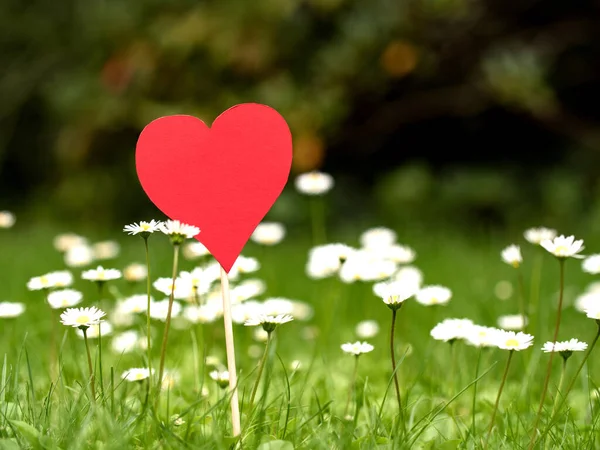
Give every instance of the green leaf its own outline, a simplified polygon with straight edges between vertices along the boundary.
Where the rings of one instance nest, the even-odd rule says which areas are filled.
[[[462,440],[456,439],[452,440],[448,440],[435,447],[439,450],[456,450],[460,444]]]
[[[282,440],[274,440],[272,441],[264,442],[260,444],[257,448],[257,450],[294,450],[294,446],[291,442]]]
[[[36,448],[40,448],[40,440],[39,442],[40,432],[36,428],[26,422],[14,420],[9,420],[10,424],[23,436],[32,447]]]
[[[20,450],[21,447],[19,445],[15,439],[11,439],[5,438],[7,439],[0,439],[0,450]]]

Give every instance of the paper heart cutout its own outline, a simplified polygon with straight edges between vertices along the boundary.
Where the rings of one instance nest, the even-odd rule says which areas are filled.
[[[201,231],[195,238],[203,243],[226,271],[230,270],[254,230],[280,195],[288,179],[292,158],[292,137],[287,123],[277,111],[265,105],[249,103],[237,105],[220,114],[210,128],[201,120],[193,116],[179,115],[161,117],[148,124],[141,133],[136,146],[136,168],[141,185],[152,202],[169,218],[199,227]]]

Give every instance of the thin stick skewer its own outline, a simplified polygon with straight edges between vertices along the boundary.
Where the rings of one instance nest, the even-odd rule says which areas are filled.
[[[230,294],[229,279],[226,271],[221,266],[221,283],[223,306],[223,312],[224,326],[226,345],[227,363],[229,375],[229,388],[232,393],[230,402],[231,408],[233,435],[238,437],[241,433],[239,404],[237,386],[237,380],[233,330],[231,314]]]

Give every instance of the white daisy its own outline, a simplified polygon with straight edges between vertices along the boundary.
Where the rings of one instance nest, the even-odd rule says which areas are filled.
[[[584,313],[586,313],[586,316],[595,320],[600,321],[600,303],[595,303],[597,302],[591,303],[590,301],[590,304],[587,304],[584,309]]]
[[[547,342],[543,345],[542,350],[547,353],[550,352],[561,352],[559,353],[568,352],[583,351],[587,349],[588,345],[587,343],[579,341],[579,340],[574,338],[568,341],[558,342]]]
[[[133,314],[146,312],[148,307],[148,298],[147,294],[136,294],[126,298],[120,302],[118,308],[120,313],[127,314]],[[151,303],[155,301],[151,296],[150,299]]]
[[[185,259],[192,260],[197,259],[201,257],[209,255],[210,253],[206,247],[201,242],[196,241],[186,243],[182,248],[182,252]]]
[[[148,272],[146,265],[138,263],[132,263],[128,265],[123,269],[123,276],[126,281],[131,282],[138,282],[146,279]]]
[[[214,370],[209,373],[210,378],[217,382],[220,388],[225,388],[229,386],[229,372],[226,370],[221,371],[217,370]]]
[[[103,336],[108,336],[112,334],[113,330],[113,327],[111,323],[107,321],[101,321],[101,322],[93,325],[89,327],[86,331],[88,339],[95,339],[99,337],[101,332]],[[80,338],[84,338],[83,331],[77,328],[76,333]]]
[[[31,278],[27,284],[27,288],[30,290],[38,290],[54,288],[62,288],[70,286],[73,282],[73,277],[70,271],[56,271],[37,277]]]
[[[71,307],[76,305],[80,303],[83,298],[83,294],[79,291],[71,289],[62,289],[48,293],[47,300],[52,309],[57,309]]]
[[[332,176],[326,173],[315,171],[310,172],[299,175],[295,180],[295,188],[301,193],[308,195],[322,195],[331,190],[334,185],[334,180]]]
[[[162,321],[166,321],[168,310],[169,299],[164,300],[151,303],[150,312],[150,317],[154,319]],[[172,307],[171,318],[178,317],[182,310],[182,306],[177,302],[173,302]]]
[[[575,240],[574,236],[567,236],[562,235],[550,240],[548,239],[541,242],[540,245],[559,259],[563,259],[571,257],[580,259],[585,257],[578,254],[585,248],[583,245],[583,240]]]
[[[415,250],[408,246],[404,245],[395,244],[382,249],[382,256],[386,259],[393,261],[399,264],[409,264],[413,262],[416,258],[416,254]]]
[[[10,228],[15,224],[16,220],[16,218],[14,214],[8,211],[0,211],[0,228],[4,228],[5,229]]]
[[[132,330],[128,330],[114,336],[111,343],[112,350],[117,354],[121,354],[130,353],[139,348],[146,349],[147,346],[146,337],[141,337],[136,331]]]
[[[356,325],[355,332],[358,337],[365,339],[372,338],[378,334],[380,329],[378,322],[374,320],[366,320],[360,322]]]
[[[92,250],[94,259],[99,260],[104,260],[113,259],[117,257],[120,251],[120,247],[118,243],[114,241],[102,241],[92,244]]]
[[[528,319],[519,314],[512,315],[506,315],[500,316],[497,320],[497,324],[499,328],[507,330],[521,330],[525,328],[528,323]]]
[[[166,235],[170,237],[171,241],[175,245],[179,245],[183,243],[186,239],[190,239],[194,237],[199,234],[200,230],[199,228],[192,225],[184,224],[177,220],[168,220],[160,224],[159,229],[162,232]]]
[[[464,339],[471,334],[474,323],[468,319],[446,319],[439,323],[430,331],[430,335],[435,339],[447,342],[452,342],[457,339]]]
[[[96,307],[87,307],[85,308],[68,308],[60,316],[62,324],[82,329],[86,329],[101,322],[102,318],[107,314]]]
[[[600,306],[600,291],[592,291],[590,292],[586,292],[582,294],[575,299],[574,305],[575,309],[581,312],[585,312],[587,309],[592,308],[596,305]]]
[[[408,285],[408,286],[400,282],[381,282],[373,285],[373,291],[375,295],[380,297],[387,306],[391,309],[396,309],[400,308],[403,302],[415,295],[415,292],[412,286]]]
[[[367,230],[361,234],[359,240],[363,248],[370,249],[386,248],[395,244],[397,235],[393,230],[383,227],[375,227]]]
[[[370,343],[357,341],[353,343],[346,343],[341,345],[342,352],[356,356],[366,353],[370,352],[375,348]]]
[[[232,271],[236,271],[240,273],[251,273],[256,271],[260,269],[260,265],[259,261],[255,258],[251,257],[246,257],[240,254],[232,267]]]
[[[437,285],[433,285],[429,286],[426,286],[422,288],[417,292],[415,297],[416,301],[426,306],[447,304],[451,299],[452,295],[452,291],[448,288],[443,286]]]
[[[281,242],[285,236],[286,232],[285,228],[282,223],[272,222],[261,222],[256,228],[252,234],[250,239],[255,242],[262,245],[269,245],[267,246],[275,245]]]
[[[101,282],[119,279],[122,277],[121,271],[116,269],[106,269],[99,265],[96,269],[87,270],[82,273],[82,279],[92,281]]]
[[[17,317],[24,313],[25,309],[25,305],[23,303],[9,302],[0,302],[0,318],[12,318]]]
[[[124,227],[123,231],[128,233],[130,235],[139,235],[144,238],[146,238],[151,234],[160,230],[162,223],[153,219],[149,222],[143,221],[136,223],[131,224]]]
[[[74,233],[65,233],[57,235],[54,239],[53,242],[55,249],[62,253],[67,252],[70,248],[78,246],[85,246],[88,242],[86,238],[82,236],[78,235]]]
[[[592,274],[600,274],[600,254],[594,254],[596,255],[591,255],[586,258],[582,263],[582,267],[583,271]]]
[[[497,328],[478,325],[474,325],[468,329],[464,337],[467,343],[477,347],[486,347],[495,346],[497,341],[496,335],[499,330]]]
[[[501,257],[504,262],[508,264],[513,266],[514,268],[518,268],[522,262],[522,257],[520,247],[517,245],[510,245],[504,249],[501,253]]]
[[[84,267],[90,265],[94,260],[94,253],[92,247],[86,244],[70,247],[64,254],[64,260],[65,264],[69,267]]]
[[[501,349],[514,351],[518,351],[526,349],[533,345],[534,336],[521,332],[517,333],[513,331],[499,330],[496,336],[496,346]]]
[[[280,325],[290,322],[295,319],[290,315],[286,314],[282,314],[275,316],[260,314],[255,316],[246,320],[244,324],[246,326],[256,326],[261,325],[265,331],[269,332],[269,333],[276,329]]]
[[[122,374],[121,378],[127,381],[133,382],[137,382],[142,381],[149,378],[151,371],[147,368],[133,368],[128,370],[127,370]],[[152,370],[152,374],[154,374],[154,370]]]
[[[537,228],[531,228],[525,231],[524,236],[527,241],[533,244],[540,245],[542,241],[548,240],[552,240],[558,235],[556,230],[543,227]]]

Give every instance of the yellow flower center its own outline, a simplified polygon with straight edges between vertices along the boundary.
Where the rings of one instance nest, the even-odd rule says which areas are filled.
[[[515,339],[510,339],[506,341],[506,346],[509,347],[518,347],[519,345],[519,341]]]
[[[76,318],[75,322],[79,324],[85,324],[89,322],[90,321],[90,317],[86,315],[81,315]]]
[[[148,231],[150,229],[150,225],[148,224],[143,224],[142,223],[141,228],[144,231]]]
[[[557,254],[566,254],[568,250],[568,248],[567,247],[563,245],[564,246],[557,246],[554,253]]]
[[[138,380],[142,380],[146,377],[145,376],[143,373],[139,372],[140,373],[135,374],[135,379]]]

